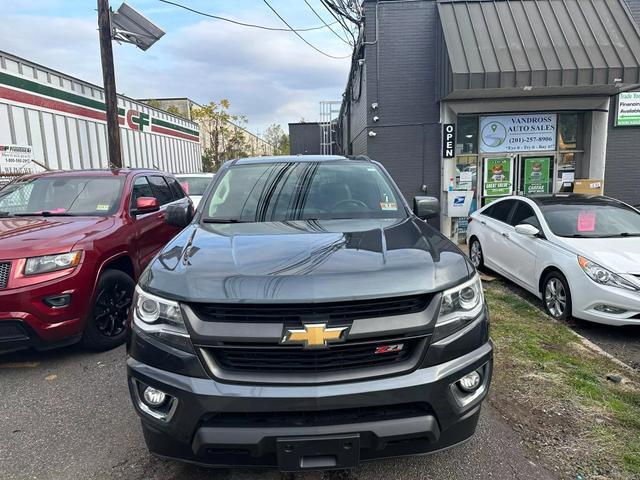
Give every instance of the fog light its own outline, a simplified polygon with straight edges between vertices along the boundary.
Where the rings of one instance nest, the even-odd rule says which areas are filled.
[[[462,390],[470,393],[478,389],[481,383],[481,376],[476,370],[462,377],[459,381],[459,385]]]
[[[61,295],[50,296],[44,298],[43,301],[48,307],[53,308],[62,308],[68,306],[71,302],[71,294],[63,294]]]
[[[143,393],[143,397],[146,404],[152,407],[156,408],[162,406],[165,402],[168,396],[163,392],[159,390],[149,386],[150,387],[146,387]]]
[[[605,313],[614,314],[622,314],[627,312],[627,310],[616,307],[614,306],[601,304],[595,306],[594,309],[601,312]]]

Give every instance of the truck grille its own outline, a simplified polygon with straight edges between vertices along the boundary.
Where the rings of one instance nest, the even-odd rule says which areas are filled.
[[[225,346],[205,348],[222,370],[233,372],[258,373],[280,373],[285,372],[316,373],[333,372],[390,365],[404,362],[410,358],[417,348],[424,343],[424,338],[401,339],[371,342],[334,345],[322,350],[308,350],[297,347],[261,347],[257,346],[247,347]],[[379,347],[402,344],[402,349],[383,353],[379,353]]]
[[[303,319],[307,321],[317,316],[324,320],[346,322],[358,319],[392,316],[408,314],[423,311],[431,300],[432,295],[424,294],[410,296],[341,302],[337,302],[294,304],[213,304],[194,303],[189,305],[200,319],[207,321],[243,323],[293,322],[300,323]]]
[[[427,403],[407,403],[403,404],[361,407],[314,411],[259,412],[216,412],[205,415],[202,419],[202,425],[206,427],[248,427],[259,428],[282,427],[305,427],[329,425],[339,425],[424,416],[432,413]]]
[[[11,267],[11,263],[9,262],[0,262],[0,289],[4,289],[7,286]]]

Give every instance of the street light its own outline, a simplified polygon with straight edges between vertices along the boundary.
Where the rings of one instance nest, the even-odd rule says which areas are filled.
[[[110,11],[109,0],[97,0],[98,21],[102,68],[104,87],[107,124],[107,132],[109,159],[112,166],[118,168],[122,167],[120,136],[118,121],[118,110],[112,44],[113,39],[120,42],[131,43],[145,51],[164,35],[164,31],[155,25],[145,17],[124,2],[116,12]]]

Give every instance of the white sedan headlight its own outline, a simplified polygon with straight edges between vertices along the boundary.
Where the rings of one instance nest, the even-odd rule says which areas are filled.
[[[437,321],[433,340],[434,342],[450,335],[461,329],[475,319],[481,314],[484,307],[484,299],[482,285],[480,277],[476,274],[472,279],[460,285],[447,290],[443,293],[443,297]]]
[[[587,259],[581,256],[578,256],[578,262],[580,266],[587,275],[590,278],[595,282],[602,285],[616,287],[639,292],[640,288],[636,286],[622,277]]]
[[[146,292],[137,286],[135,292],[133,301],[134,305],[133,320],[135,326],[145,333],[163,342],[180,349],[188,351],[192,351],[192,347],[189,334],[186,328],[179,304],[177,302],[159,297]]]
[[[82,251],[79,250],[66,253],[28,258],[25,263],[24,272],[25,275],[31,275],[42,274],[70,268],[77,266],[80,262],[82,255]]]

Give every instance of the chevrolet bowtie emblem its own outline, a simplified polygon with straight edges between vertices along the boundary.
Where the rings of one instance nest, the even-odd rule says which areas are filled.
[[[305,324],[302,329],[286,329],[282,340],[280,344],[301,344],[306,348],[323,348],[327,347],[329,343],[335,343],[344,341],[349,327],[329,327],[325,324]]]

